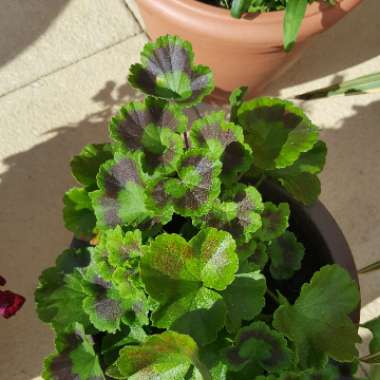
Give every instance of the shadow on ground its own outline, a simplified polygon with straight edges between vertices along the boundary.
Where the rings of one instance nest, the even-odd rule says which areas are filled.
[[[378,17],[379,11],[379,4],[378,0],[363,0],[361,4],[336,25],[329,30],[317,36],[306,45],[299,61],[295,63],[293,67],[274,83],[268,86],[265,93],[269,94],[278,95],[281,89],[285,88],[320,78],[346,69],[355,66],[375,57],[380,54],[379,43],[380,17]]]
[[[7,379],[18,380],[32,379],[41,373],[42,358],[53,350],[53,339],[48,327],[38,321],[34,308],[33,292],[37,284],[39,274],[45,268],[53,264],[57,255],[70,244],[71,234],[65,230],[62,221],[62,198],[65,191],[75,184],[70,174],[69,162],[72,156],[80,151],[86,143],[107,141],[107,125],[113,113],[114,107],[118,108],[124,101],[134,95],[129,85],[117,85],[113,82],[107,82],[101,90],[92,98],[95,103],[102,106],[102,110],[87,116],[79,122],[55,128],[48,132],[52,137],[46,142],[36,146],[31,150],[5,158],[5,164],[9,166],[9,170],[0,176],[0,197],[1,201],[0,224],[2,247],[0,271],[8,280],[9,287],[26,296],[27,301],[20,313],[10,320],[0,320],[0,341],[7,344],[6,352],[4,345],[0,360],[1,374],[8,374]]]
[[[0,67],[16,57],[20,53],[42,35],[49,26],[71,0],[27,0],[1,0],[0,23]]]

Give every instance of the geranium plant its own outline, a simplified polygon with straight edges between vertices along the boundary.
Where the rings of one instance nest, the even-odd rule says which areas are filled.
[[[298,298],[289,299],[275,287],[280,282],[284,284],[302,270],[305,248],[289,228],[289,206],[285,203],[276,204],[263,200],[259,185],[266,180],[276,181],[302,203],[315,202],[320,191],[319,173],[323,168],[326,152],[325,144],[318,139],[318,129],[299,108],[287,101],[271,98],[260,98],[244,102],[244,89],[238,89],[231,96],[231,111],[229,117],[222,111],[210,112],[189,123],[187,112],[213,90],[213,75],[207,67],[195,65],[191,45],[177,37],[165,36],[145,46],[139,63],[130,68],[129,83],[146,95],[145,101],[127,103],[109,124],[111,143],[87,146],[71,162],[72,173],[81,185],[68,191],[64,197],[64,219],[66,227],[82,242],[80,248],[67,249],[58,258],[55,266],[42,272],[36,294],[37,310],[41,320],[50,324],[56,332],[56,351],[46,359],[43,373],[44,379],[169,379],[338,379],[337,362],[357,364],[358,326],[348,317],[359,303],[358,287],[345,270],[337,265],[325,265],[297,290]]]
[[[289,51],[295,44],[299,30],[306,12],[307,5],[318,0],[200,0],[204,2],[230,9],[232,17],[240,18],[246,12],[252,13],[284,10],[285,14],[283,27],[284,33],[284,47],[286,51]],[[331,5],[336,5],[336,0],[325,0],[323,1]]]

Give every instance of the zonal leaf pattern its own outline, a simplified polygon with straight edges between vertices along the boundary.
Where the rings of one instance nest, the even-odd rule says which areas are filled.
[[[90,380],[106,380],[102,370],[97,356],[94,350],[94,345],[91,337],[85,334],[83,326],[78,323],[74,323],[70,332],[57,334],[56,343],[56,348],[57,352],[47,357],[44,364],[43,377],[46,380],[63,380],[67,379]]]
[[[243,127],[245,135],[245,139],[252,149],[253,161],[255,166],[263,170],[267,170],[285,168],[293,164],[299,157],[302,153],[310,150],[316,142],[318,138],[318,129],[311,122],[301,110],[290,102],[273,98],[263,97],[246,102],[239,108],[238,115],[239,124]]]
[[[159,303],[159,307],[153,314],[152,319],[156,327],[165,328],[174,326],[176,330],[184,333],[191,329],[189,333],[199,344],[204,345],[215,339],[218,331],[224,326],[225,308],[222,296],[215,290],[223,290],[234,280],[234,275],[238,268],[238,258],[235,251],[236,245],[230,234],[212,228],[204,229],[188,242],[179,235],[171,234],[161,234],[152,242],[141,259],[141,274],[146,290],[151,297]]]
[[[86,328],[90,323],[87,314],[83,311],[82,306],[83,301],[86,295],[83,288],[81,275],[77,272],[77,268],[83,268],[89,265],[90,259],[89,253],[86,249],[75,250],[71,249],[63,252],[57,259],[56,266],[45,270],[40,276],[38,286],[35,292],[35,298],[37,306],[37,312],[40,319],[47,323],[51,323],[54,328],[58,331],[65,331],[72,323],[77,322],[81,323]]]
[[[242,320],[250,321],[260,313],[265,304],[266,281],[264,276],[258,271],[250,273],[240,273],[236,275],[234,282],[225,289],[222,294],[227,306],[227,329],[231,332],[237,331],[241,326]]]
[[[226,360],[231,370],[238,371],[242,369],[251,362],[259,366],[264,370],[270,373],[274,373],[288,369],[292,366],[292,352],[288,349],[286,340],[283,335],[271,329],[263,322],[254,322],[247,326],[242,328],[238,333],[233,346],[225,350]]]
[[[91,200],[85,188],[72,188],[64,194],[64,202],[63,217],[65,226],[68,230],[73,232],[76,237],[83,240],[90,240],[94,233],[94,229],[96,225],[96,219],[92,207]]]
[[[83,308],[89,316],[91,323],[100,331],[106,331],[110,333],[114,333],[121,328],[122,322],[128,325],[136,323],[140,325],[148,323],[147,315],[148,311],[148,303],[144,291],[136,286],[133,280],[134,270],[119,268],[113,273],[111,281],[107,281],[99,275],[99,270],[94,262],[84,271],[84,277],[87,282],[86,287],[86,291],[87,295],[83,302]]]
[[[264,202],[264,210],[261,215],[262,227],[258,234],[259,234],[259,238],[263,241],[270,241],[282,235],[287,228],[289,224],[289,219],[290,211],[288,203],[280,203],[278,206],[270,202]]]
[[[100,190],[90,193],[97,221],[98,228],[113,227],[124,224],[135,226],[143,222],[150,214],[145,205],[145,195],[143,175],[141,169],[140,156],[115,154],[115,159],[107,162],[101,167],[98,176],[98,185]]]
[[[137,267],[139,258],[142,254],[142,239],[140,230],[129,231],[124,233],[121,227],[117,226],[115,229],[107,230],[102,232],[99,243],[93,250],[92,256],[96,263],[99,274],[103,276],[106,280],[110,280],[113,273],[117,267],[121,267],[130,268]]]
[[[222,111],[211,113],[198,120],[193,123],[190,134],[192,145],[196,147],[207,147],[210,152],[216,157],[220,157],[223,166],[221,176],[223,182],[228,183],[235,183],[250,167],[252,162],[251,155],[251,150],[249,146],[244,143],[244,136],[241,127],[225,120],[225,113]]]
[[[268,249],[268,253],[271,260],[270,271],[272,277],[278,280],[285,280],[291,278],[295,272],[301,268],[301,263],[304,256],[304,248],[302,244],[298,242],[296,236],[291,231],[285,231],[285,233],[276,239],[272,241]]]
[[[264,269],[265,265],[267,264],[268,260],[267,246],[262,242],[258,242],[252,239],[250,242],[239,245],[237,251],[239,256],[240,264],[239,273],[246,273],[252,270]]]
[[[138,346],[126,346],[120,352],[120,356],[112,368],[107,372],[111,377],[114,372],[113,368],[116,368],[120,376],[119,378],[126,379],[145,380],[149,379],[172,380],[183,380],[190,369],[196,367],[202,375],[204,380],[212,380],[205,366],[199,361],[197,345],[191,337],[171,331],[168,331],[161,334],[151,336],[142,344]]]
[[[96,188],[96,176],[98,172],[101,165],[105,162],[109,160],[113,157],[112,149],[110,144],[87,144],[82,150],[79,155],[75,156],[70,163],[73,175],[81,184],[87,187]]]
[[[110,134],[119,150],[123,150],[127,152],[139,150],[144,152],[143,160],[145,169],[150,172],[157,170],[166,173],[170,173],[174,171],[183,152],[184,146],[184,138],[178,133],[182,133],[186,130],[187,124],[187,117],[179,110],[178,106],[173,105],[161,100],[148,97],[144,102],[131,102],[122,108],[119,114],[111,120]]]
[[[195,148],[187,151],[184,155],[178,170],[178,174],[179,180],[172,182],[170,187],[166,186],[166,191],[170,191],[175,207],[175,211],[182,216],[193,216],[205,214],[211,207],[214,200],[219,196],[221,183],[219,177],[221,170],[221,165],[220,161],[210,156],[206,150]]]
[[[141,63],[132,65],[128,79],[130,84],[134,87],[149,95],[174,101],[183,106],[188,107],[198,103],[207,95],[213,91],[214,87],[212,72],[207,67],[200,65],[194,65],[194,56],[190,42],[186,42],[175,36],[167,36],[160,37],[154,42],[146,44],[141,54]]]
[[[316,272],[309,283],[303,285],[300,296],[293,305],[286,305],[280,306],[274,315],[273,326],[294,342],[300,367],[305,369],[311,367],[320,368],[326,364],[328,357],[341,362],[352,361],[357,354],[355,344],[359,342],[358,329],[349,319],[348,314],[354,310],[358,303],[360,298],[357,286],[346,271],[337,265],[329,265]]]
[[[195,218],[195,222],[204,226],[210,226],[227,231],[233,236],[236,241],[241,242],[247,242],[258,229],[262,226],[260,214],[264,208],[261,196],[257,189],[251,186],[238,185],[223,194],[223,201],[217,200],[213,205],[208,214],[198,219]]]

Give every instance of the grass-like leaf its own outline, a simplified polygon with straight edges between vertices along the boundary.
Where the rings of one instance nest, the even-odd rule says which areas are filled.
[[[290,51],[294,45],[305,14],[308,3],[308,0],[291,0],[286,3],[284,23],[283,27],[284,31],[284,47],[286,51]]]

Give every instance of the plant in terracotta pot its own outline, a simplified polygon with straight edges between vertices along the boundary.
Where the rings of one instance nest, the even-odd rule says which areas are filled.
[[[211,379],[215,380],[232,379],[338,379],[341,375],[340,363],[346,363],[342,373],[353,373],[358,360],[356,345],[359,341],[357,315],[360,298],[352,258],[339,229],[321,204],[306,208],[301,203],[315,203],[321,187],[317,176],[325,162],[326,146],[318,137],[318,129],[299,108],[287,101],[271,98],[260,98],[250,101],[243,101],[244,89],[238,89],[231,96],[231,111],[229,117],[222,111],[206,113],[189,124],[188,112],[213,90],[213,75],[207,67],[194,65],[191,45],[176,37],[166,36],[144,46],[140,62],[130,68],[129,83],[146,95],[145,101],[127,103],[112,120],[109,127],[111,143],[88,145],[71,162],[72,173],[81,185],[64,194],[64,218],[66,227],[77,237],[72,246],[59,256],[55,266],[42,272],[36,294],[37,310],[41,320],[51,325],[57,334],[56,351],[45,360],[43,379],[65,380],[134,379]],[[378,327],[370,325],[370,329],[378,336]],[[338,252],[332,249],[338,241]]]
[[[260,94],[268,83],[274,80],[290,67],[296,60],[306,42],[313,36],[326,30],[335,24],[362,1],[360,0],[311,1],[307,0],[205,0],[167,0],[163,1],[137,0],[137,4],[145,23],[148,35],[153,39],[165,34],[175,34],[191,42],[198,60],[212,69],[215,76],[216,88],[210,99],[218,103],[227,103],[230,92],[239,86],[248,86],[248,98]],[[235,16],[241,16],[240,20],[231,16],[229,7],[233,7],[232,11]],[[287,50],[292,49],[288,53],[284,50],[284,43]],[[240,15],[245,10],[251,12]],[[297,37],[297,43],[292,47]]]

